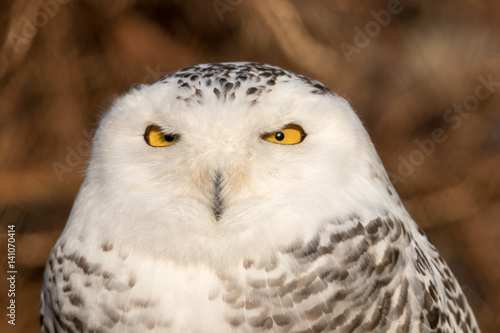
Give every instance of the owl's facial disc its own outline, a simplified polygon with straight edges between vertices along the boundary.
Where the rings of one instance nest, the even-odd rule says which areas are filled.
[[[182,175],[186,167],[191,171],[189,164],[196,167],[203,172],[188,172],[189,176],[185,178],[180,175],[179,182],[188,181],[185,187],[198,189],[192,197],[204,204],[207,213],[212,216],[211,220],[216,223],[220,223],[226,217],[230,219],[233,214],[227,214],[227,212],[235,212],[234,203],[242,204],[247,199],[253,199],[246,187],[245,176],[248,172],[249,161],[245,159],[252,154],[244,151],[247,146],[235,148],[236,136],[231,139],[223,138],[213,135],[213,131],[201,130],[197,128],[191,128],[191,133],[196,132],[197,136],[189,136],[189,131],[185,130],[182,135],[172,127],[157,125],[153,122],[146,127],[143,135],[145,143],[149,146],[164,152],[168,157],[168,151],[176,146],[178,151],[182,151],[187,158],[182,160],[182,171],[173,173]],[[307,133],[301,126],[295,123],[284,124],[279,129],[267,132],[254,133],[254,138],[262,141],[265,150],[281,149],[272,146],[277,145],[288,146],[300,144],[306,139]],[[206,137],[210,137],[210,143],[219,149],[209,149],[206,144]],[[214,133],[221,133],[219,129]],[[167,170],[176,170],[171,167]]]

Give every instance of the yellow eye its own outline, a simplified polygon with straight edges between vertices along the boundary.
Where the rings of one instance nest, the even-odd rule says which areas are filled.
[[[151,125],[146,128],[144,135],[145,140],[150,146],[157,147],[163,147],[172,145],[176,142],[178,138],[178,134],[166,134],[162,133],[161,128],[155,125]]]
[[[306,134],[302,128],[298,125],[291,124],[286,126],[282,129],[278,131],[273,132],[262,135],[262,139],[274,143],[288,145],[297,144],[303,141],[306,136]]]

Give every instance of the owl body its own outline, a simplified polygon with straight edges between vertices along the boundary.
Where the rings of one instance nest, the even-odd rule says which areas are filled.
[[[150,85],[138,87],[119,99],[103,119],[95,136],[89,168],[64,232],[52,251],[45,273],[40,312],[43,332],[402,332],[478,332],[477,324],[459,286],[443,260],[405,210],[391,184],[363,126],[347,102],[317,82],[277,67],[254,63],[225,63],[193,66],[172,73]]]

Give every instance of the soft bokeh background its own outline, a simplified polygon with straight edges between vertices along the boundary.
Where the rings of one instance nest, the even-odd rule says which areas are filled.
[[[127,91],[132,84],[152,82],[170,71],[196,63],[249,60],[275,64],[317,79],[349,100],[366,126],[407,209],[427,233],[456,274],[475,312],[483,332],[500,332],[500,137],[500,5],[493,0],[395,1],[333,1],[237,0],[191,1],[177,0],[135,1],[18,0],[0,2],[0,215],[0,332],[38,332],[38,301],[44,264],[52,247],[63,228],[82,180],[90,145],[89,139],[97,126],[99,118],[116,96]],[[6,315],[7,227],[10,223],[16,226],[16,293],[17,314],[15,327],[8,325]]]

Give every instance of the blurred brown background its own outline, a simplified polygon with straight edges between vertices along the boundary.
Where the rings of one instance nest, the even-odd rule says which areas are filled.
[[[0,223],[0,332],[37,332],[39,291],[44,264],[52,247],[63,228],[83,177],[91,137],[101,115],[116,96],[127,91],[132,84],[152,82],[168,72],[196,63],[249,60],[278,65],[317,79],[349,100],[366,126],[399,194],[415,220],[423,227],[457,276],[475,312],[483,332],[500,332],[500,77],[500,5],[493,0],[427,1],[341,1],[231,0],[197,1],[172,0],[138,1],[17,0],[0,2]],[[16,326],[7,325],[7,227],[12,223],[16,230]]]

